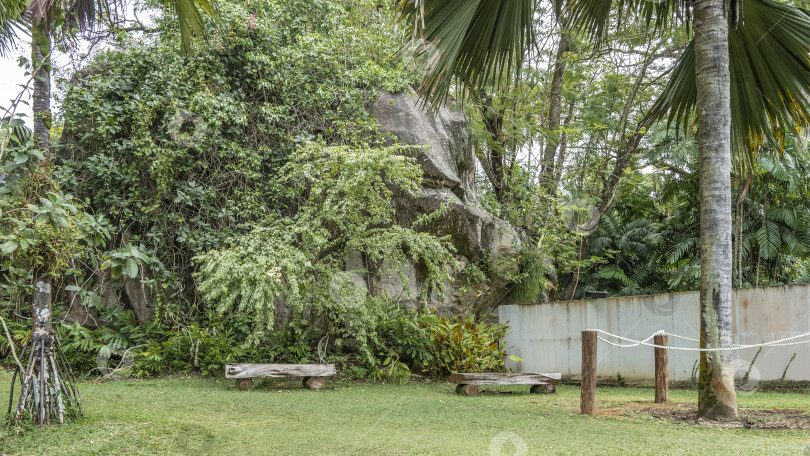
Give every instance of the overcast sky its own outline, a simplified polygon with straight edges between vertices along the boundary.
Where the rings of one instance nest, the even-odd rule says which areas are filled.
[[[0,58],[0,105],[3,109],[0,112],[1,116],[11,104],[11,100],[16,98],[23,88],[19,86],[25,84],[29,78],[25,76],[25,69],[18,67],[17,58],[27,52],[28,48],[28,43],[22,45],[17,49],[4,58]],[[17,112],[22,112],[26,113],[28,117],[25,122],[30,124],[30,117],[31,113],[30,106],[20,105]],[[23,98],[30,103],[30,93]]]

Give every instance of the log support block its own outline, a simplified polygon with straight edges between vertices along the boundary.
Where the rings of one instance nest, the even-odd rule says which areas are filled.
[[[456,393],[465,395],[470,396],[476,396],[480,394],[480,390],[478,385],[466,384],[459,384],[456,388]]]
[[[306,388],[316,390],[324,388],[326,384],[324,377],[303,377],[303,384]]]
[[[540,384],[532,385],[530,389],[530,393],[535,394],[552,394],[556,393],[556,388],[555,384],[551,383],[547,383],[545,384]]]

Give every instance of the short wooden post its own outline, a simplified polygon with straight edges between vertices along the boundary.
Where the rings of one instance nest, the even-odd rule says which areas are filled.
[[[595,406],[596,380],[597,350],[597,331],[582,331],[582,364],[581,387],[581,414],[593,415]]]
[[[668,385],[669,381],[668,364],[668,352],[666,348],[660,348],[656,347],[654,350],[655,372],[655,403],[666,403],[668,400]],[[665,335],[654,335],[654,342],[656,346],[668,346],[668,337]]]

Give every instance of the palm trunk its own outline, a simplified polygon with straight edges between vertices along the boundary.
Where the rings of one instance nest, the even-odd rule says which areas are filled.
[[[48,270],[48,265],[40,265],[34,273],[33,308],[33,329],[29,340],[23,351],[29,354],[27,365],[14,375],[20,375],[21,389],[14,418],[18,423],[26,416],[30,416],[36,424],[43,426],[54,423],[64,423],[66,416],[73,416],[76,411],[80,411],[78,394],[73,386],[72,373],[59,347],[59,343],[52,326],[52,297],[49,277],[42,272]],[[51,116],[50,106],[51,38],[47,30],[47,14],[45,19],[32,19],[31,31],[34,83],[33,104],[35,145],[42,153],[44,158],[39,166],[47,175],[50,164],[50,138]],[[9,405],[9,413],[12,408],[12,395]]]
[[[32,20],[31,30],[32,44],[32,57],[34,78],[33,85],[33,105],[34,127],[33,132],[35,145],[43,154],[45,160],[39,164],[46,169],[50,167],[50,132],[52,116],[50,108],[51,86],[51,37],[47,30],[46,18],[38,21]],[[34,313],[33,323],[35,332],[39,330],[49,334],[52,327],[51,288],[49,278],[45,275],[35,274]],[[47,264],[41,266],[47,269]]]
[[[46,31],[46,18],[37,22],[32,20],[31,32],[32,38],[32,59],[34,71],[33,95],[34,135],[35,145],[45,156],[44,166],[48,167],[50,163],[50,130],[52,117],[50,106],[51,87],[50,83],[51,71],[51,37]]]
[[[694,4],[694,19],[697,97],[698,142],[700,159],[701,271],[700,303],[701,313],[701,347],[716,348],[730,346],[732,342],[731,319],[732,258],[731,144],[730,83],[728,41],[728,19],[725,13],[725,0],[696,0]],[[731,352],[701,352],[700,362],[698,415],[709,418],[731,418],[738,415]]]

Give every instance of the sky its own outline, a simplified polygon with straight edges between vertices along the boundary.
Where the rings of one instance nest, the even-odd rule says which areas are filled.
[[[0,117],[9,108],[12,99],[16,98],[18,94],[22,91],[21,84],[24,85],[28,80],[24,69],[19,67],[17,61],[18,57],[27,52],[28,44],[21,44],[17,50],[10,52],[8,56],[4,57],[0,57],[0,105],[3,109],[0,112]],[[27,114],[26,123],[30,125],[30,120],[31,113],[30,106],[20,105],[17,112],[23,112]],[[30,103],[30,91],[23,99]]]

